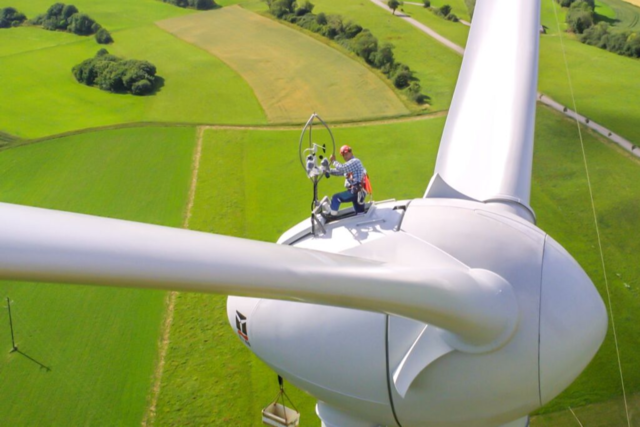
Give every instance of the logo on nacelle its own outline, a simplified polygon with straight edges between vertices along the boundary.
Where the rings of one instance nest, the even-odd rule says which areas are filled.
[[[250,346],[248,334],[247,329],[247,321],[246,316],[245,316],[241,313],[238,311],[236,311],[236,323],[237,331],[240,336],[246,344]]]

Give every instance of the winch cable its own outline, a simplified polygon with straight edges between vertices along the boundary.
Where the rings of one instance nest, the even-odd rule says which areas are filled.
[[[599,250],[608,302],[610,318],[614,340],[623,395],[625,411],[628,427],[631,427],[630,417],[628,407],[623,375],[619,346],[615,324],[612,304],[605,262],[597,216],[590,176],[583,136],[579,119],[579,115],[577,106],[569,67],[563,38],[558,16],[556,0],[550,0],[553,5],[555,19],[561,45],[571,98],[580,141],[584,165],[590,198]]]

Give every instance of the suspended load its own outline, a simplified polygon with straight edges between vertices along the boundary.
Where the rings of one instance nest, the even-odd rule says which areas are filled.
[[[265,408],[262,412],[262,418],[263,424],[276,427],[297,427],[299,424],[300,414],[295,406],[284,390],[283,381],[282,377],[278,376],[278,380],[280,389],[274,401]],[[293,409],[289,408],[285,406],[285,399],[289,401]]]

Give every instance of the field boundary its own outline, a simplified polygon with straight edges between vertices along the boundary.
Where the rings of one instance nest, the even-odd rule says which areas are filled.
[[[130,129],[146,127],[190,127],[223,130],[261,130],[268,131],[301,130],[305,123],[292,123],[256,125],[239,125],[172,122],[156,122],[142,121],[80,129],[39,138],[27,139],[0,132],[0,151],[26,145],[54,140],[71,136],[81,135],[87,133],[110,130]],[[448,110],[441,111],[382,118],[373,118],[366,120],[357,120],[336,121],[329,124],[334,128],[359,127],[375,125],[389,124],[434,119],[447,116]]]
[[[155,418],[157,411],[157,404],[160,392],[166,357],[170,342],[170,334],[174,316],[175,308],[178,292],[172,291],[166,295],[166,309],[164,321],[162,322],[161,337],[158,348],[158,362],[153,377],[153,384],[150,392],[149,405],[141,423],[143,427],[154,426]],[[198,127],[196,134],[196,145],[194,149],[194,153],[192,165],[192,173],[187,203],[181,228],[188,229],[192,214],[192,210],[194,203],[202,149],[202,144],[205,127]]]

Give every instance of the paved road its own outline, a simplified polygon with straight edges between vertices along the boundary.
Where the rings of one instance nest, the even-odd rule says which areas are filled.
[[[538,93],[538,101],[558,111],[575,120],[576,118],[584,125],[607,138],[640,159],[640,147],[638,147],[630,141],[619,135],[607,128],[579,114],[542,93]],[[432,29],[405,14],[397,14],[398,19],[402,19],[417,28],[460,55],[464,55],[464,48],[454,43],[448,39],[442,36]],[[381,0],[369,0],[380,7],[391,12],[386,3]],[[412,4],[423,5],[420,3],[407,3]]]

